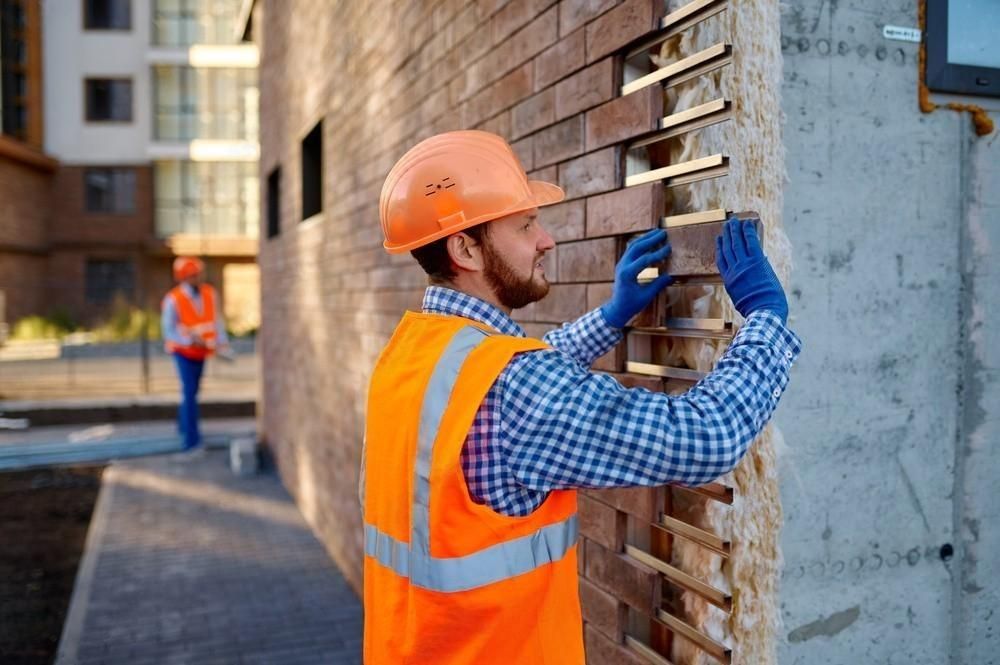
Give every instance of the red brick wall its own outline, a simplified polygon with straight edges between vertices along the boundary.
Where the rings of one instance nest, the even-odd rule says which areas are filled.
[[[6,311],[0,313],[8,323],[38,311],[44,304],[45,251],[47,247],[47,225],[51,187],[51,173],[46,169],[0,154],[0,289],[5,295]]]
[[[53,244],[68,245],[98,244],[102,246],[128,246],[137,247],[145,245],[154,236],[152,177],[152,166],[146,165],[115,165],[115,168],[133,169],[136,174],[135,205],[134,213],[124,214],[91,213],[86,210],[84,195],[84,174],[88,167],[81,166],[61,166],[55,176],[54,190],[58,195],[53,202],[53,212],[50,228],[50,240]]]
[[[654,127],[663,99],[655,90],[616,99],[620,69],[614,58],[625,45],[656,27],[662,0],[545,0],[339,3],[337,10],[321,0],[265,0],[257,5],[253,33],[261,48],[261,181],[281,167],[281,235],[261,242],[262,294],[262,429],[278,460],[283,478],[326,545],[358,589],[362,580],[362,524],[356,492],[368,381],[377,356],[405,308],[419,308],[426,277],[409,255],[391,256],[382,251],[377,204],[382,181],[396,159],[419,140],[444,130],[482,128],[508,137],[531,177],[558,183],[567,193],[567,202],[543,210],[541,221],[560,243],[548,260],[547,275],[555,282],[548,297],[518,313],[530,335],[537,335],[598,305],[608,297],[620,234],[652,227],[663,208],[659,186],[622,190],[622,153],[616,142]],[[606,593],[656,593],[655,574],[627,563],[613,550],[625,522],[600,498],[585,501],[588,541],[581,546],[581,568],[592,581],[583,585],[592,626],[586,632],[592,662],[633,662],[620,650],[622,605]],[[324,123],[324,212],[301,224],[299,143],[320,118]],[[619,352],[600,360],[600,370],[621,370]],[[601,523],[600,513],[611,511],[616,527]],[[636,500],[652,502],[648,491]]]

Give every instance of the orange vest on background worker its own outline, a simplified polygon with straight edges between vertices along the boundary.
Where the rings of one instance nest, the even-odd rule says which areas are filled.
[[[471,320],[452,316],[407,312],[378,360],[370,384],[366,429],[364,499],[364,662],[368,665],[583,665],[584,654],[577,574],[577,498],[574,490],[553,491],[537,510],[525,517],[504,516],[470,498],[459,456],[474,418],[486,394],[514,354],[548,347],[538,340],[501,335]]]
[[[178,330],[182,335],[198,334],[203,342],[204,347],[177,344],[168,340],[165,344],[166,352],[179,354],[193,360],[203,360],[214,353],[217,334],[216,329],[216,300],[214,288],[207,284],[200,284],[199,289],[201,304],[200,311],[181,284],[170,290],[165,298],[172,298],[178,315]]]

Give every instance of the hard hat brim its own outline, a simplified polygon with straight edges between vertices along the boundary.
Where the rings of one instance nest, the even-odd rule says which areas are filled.
[[[384,240],[383,247],[389,254],[398,254],[416,249],[463,230],[477,225],[531,209],[559,203],[565,199],[565,191],[560,187],[549,182],[531,180],[527,183],[531,192],[530,196],[518,203],[494,214],[468,219],[461,223],[450,226],[428,237],[409,243],[394,245]]]

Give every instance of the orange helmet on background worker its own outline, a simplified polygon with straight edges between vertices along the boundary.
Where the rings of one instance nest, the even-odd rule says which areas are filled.
[[[173,276],[176,281],[180,281],[198,275],[203,274],[205,267],[203,261],[194,257],[177,257],[173,263]]]
[[[433,136],[412,147],[391,169],[381,191],[379,209],[385,249],[394,254],[413,250],[473,226],[519,212],[563,201],[564,193],[558,185],[529,179],[509,144],[498,135],[478,130],[459,130]]]

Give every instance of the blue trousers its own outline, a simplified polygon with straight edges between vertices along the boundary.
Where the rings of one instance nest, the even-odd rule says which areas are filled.
[[[205,361],[189,359],[177,353],[173,353],[181,383],[182,397],[178,414],[178,427],[184,442],[184,449],[193,448],[200,444],[199,411],[197,397]]]

